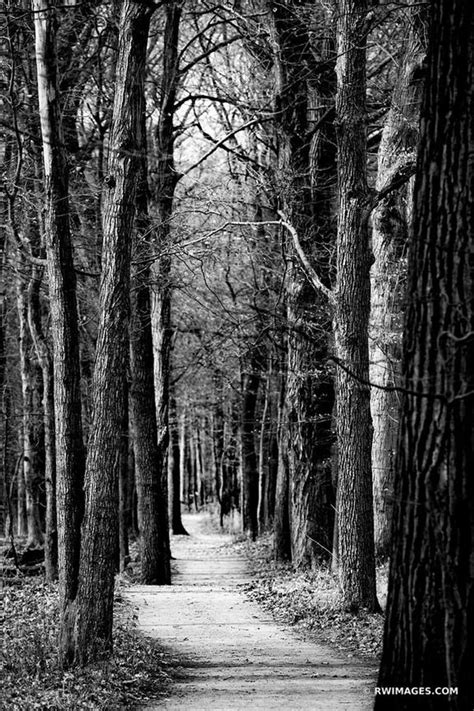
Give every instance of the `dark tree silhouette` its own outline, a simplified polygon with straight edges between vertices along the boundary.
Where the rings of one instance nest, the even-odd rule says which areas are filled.
[[[465,0],[434,1],[427,85],[422,116],[422,141],[416,190],[416,205],[409,279],[409,307],[406,315],[403,369],[406,390],[397,463],[395,524],[383,655],[379,679],[380,686],[404,686],[458,687],[458,694],[442,696],[377,696],[376,709],[472,709],[474,702],[474,680],[471,669],[474,656],[474,590],[472,580],[472,561],[474,546],[474,314],[473,302],[474,166],[472,158],[474,149],[474,7]]]

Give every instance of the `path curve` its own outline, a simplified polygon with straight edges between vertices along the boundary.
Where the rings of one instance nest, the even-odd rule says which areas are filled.
[[[177,662],[177,672],[168,697],[147,705],[147,709],[166,709],[170,711],[255,709],[291,711],[333,711],[344,709],[367,711],[372,708],[375,670],[363,663],[354,662],[326,645],[301,640],[291,630],[277,623],[259,606],[248,599],[242,586],[251,579],[245,558],[238,555],[230,545],[231,537],[210,530],[203,515],[186,515],[183,523],[191,535],[172,538],[174,576],[172,586],[133,586],[127,589],[126,594],[137,611],[139,626],[145,634],[159,639],[168,657]]]

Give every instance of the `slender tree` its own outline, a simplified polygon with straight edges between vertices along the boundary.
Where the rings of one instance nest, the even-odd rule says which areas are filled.
[[[178,42],[183,0],[169,0],[165,7],[165,19],[162,77],[159,118],[155,133],[155,152],[157,157],[156,172],[156,180],[152,187],[153,202],[157,212],[158,224],[153,236],[155,241],[155,258],[151,266],[151,310],[157,437],[157,465],[161,479],[160,486],[163,505],[160,518],[161,537],[169,548],[169,531],[167,459],[169,440],[169,415],[170,361],[172,332],[171,317],[171,258],[169,248],[174,195],[179,176],[175,168],[174,157],[175,125],[174,119],[176,96],[180,80]]]
[[[21,442],[22,446],[21,463],[19,475],[23,477],[25,492],[27,535],[26,547],[40,547],[43,543],[43,537],[39,512],[39,484],[42,478],[39,470],[38,423],[38,418],[35,414],[39,405],[37,401],[38,387],[36,360],[33,356],[33,350],[31,338],[28,326],[28,288],[31,275],[31,268],[26,270],[30,273],[26,286],[20,275],[17,281],[17,299],[19,330],[19,359],[22,387],[22,421]]]
[[[170,397],[170,416],[169,420],[170,434],[170,441],[171,473],[170,478],[171,482],[170,493],[171,528],[174,535],[189,535],[182,522],[181,509],[181,499],[182,483],[181,474],[182,470],[181,461],[181,457],[185,455],[180,446],[180,439],[179,424],[175,397]]]
[[[44,545],[46,578],[51,581],[57,578],[58,572],[57,508],[56,503],[56,462],[55,443],[53,375],[53,365],[51,345],[43,327],[42,307],[40,294],[44,271],[44,267],[35,265],[32,270],[32,276],[28,289],[28,323],[42,375],[42,398],[44,441],[44,475],[46,504],[45,521],[45,536]]]
[[[243,504],[242,509],[242,520],[244,529],[249,531],[254,541],[258,534],[258,472],[255,427],[257,400],[261,377],[262,363],[262,347],[255,343],[251,343],[248,352],[241,357],[241,389],[242,393],[241,424],[242,491]]]
[[[422,139],[415,192],[416,204],[409,272],[409,303],[406,315],[403,360],[405,393],[396,469],[396,508],[384,644],[378,684],[385,686],[457,687],[458,691],[448,696],[379,696],[376,701],[376,709],[471,709],[474,703],[472,660],[474,656],[474,591],[472,579],[472,560],[474,548],[474,488],[472,474],[474,466],[474,312],[473,303],[474,167],[472,159],[474,143],[474,7],[466,0],[434,0],[428,57],[428,73],[421,128]]]

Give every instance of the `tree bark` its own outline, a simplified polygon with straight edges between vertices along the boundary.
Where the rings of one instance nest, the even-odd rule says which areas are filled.
[[[212,434],[214,465],[215,478],[214,485],[217,500],[219,505],[220,525],[223,526],[223,469],[224,447],[224,430],[225,426],[224,417],[224,400],[223,377],[222,371],[216,367],[213,373],[213,391],[214,401],[212,415]]]
[[[169,408],[170,362],[172,330],[171,323],[171,286],[170,282],[171,260],[166,251],[169,245],[174,194],[178,177],[174,164],[174,108],[180,75],[178,69],[179,58],[178,43],[182,6],[181,0],[171,0],[165,7],[166,18],[164,32],[163,64],[160,109],[160,114],[155,135],[155,151],[157,156],[156,181],[152,190],[154,202],[158,213],[158,224],[155,234],[155,258],[151,266],[151,316],[153,348],[158,457],[157,464],[161,473],[161,486],[163,506],[160,518],[161,536],[169,549],[169,531],[167,457],[169,442]]]
[[[405,696],[377,697],[375,709],[465,710],[474,706],[474,681],[471,669],[474,652],[474,589],[472,579],[472,563],[474,547],[474,344],[474,271],[473,267],[474,185],[474,122],[474,7],[464,0],[434,1],[432,6],[427,85],[422,112],[420,156],[415,191],[414,227],[409,260],[409,304],[406,315],[403,360],[405,392],[396,470],[396,504],[385,633],[379,684],[386,686],[458,687],[458,693],[447,696]]]
[[[28,301],[25,286],[19,281],[17,285],[17,298],[19,329],[19,355],[22,391],[22,464],[18,475],[23,476],[25,497],[27,538],[26,547],[40,547],[43,543],[43,537],[39,512],[39,490],[40,476],[38,470],[38,444],[36,435],[35,396],[35,390],[38,386],[35,375],[35,367],[31,359],[33,347],[28,327]]]
[[[181,511],[181,461],[182,451],[180,447],[180,437],[177,412],[175,398],[170,398],[170,421],[169,425],[170,429],[171,459],[171,528],[174,535],[189,535],[184,527],[182,522]]]
[[[366,141],[366,66],[367,2],[363,0],[341,0],[337,7],[337,78],[336,123],[338,152],[339,204],[337,235],[337,270],[336,299],[334,316],[335,350],[338,363],[336,379],[338,469],[337,508],[338,534],[338,567],[345,606],[355,611],[363,607],[371,611],[378,609],[376,597],[371,466],[372,425],[370,411],[368,344],[368,326],[370,302],[370,256],[367,225],[367,203],[368,199]]]
[[[384,560],[389,554],[393,504],[396,448],[400,416],[400,394],[388,388],[400,385],[403,295],[405,286],[405,257],[408,239],[413,187],[411,181],[407,186],[390,194],[380,202],[372,214],[372,249],[375,256],[371,271],[370,359],[371,413],[374,428],[372,450],[375,549],[378,560]],[[409,166],[416,163],[419,136],[418,125],[423,86],[427,17],[427,8],[414,4],[407,22],[408,38],[400,71],[393,93],[390,111],[385,124],[378,155],[377,191],[386,189],[395,178]]]
[[[158,441],[157,414],[155,401],[153,343],[151,319],[150,266],[152,251],[150,223],[148,212],[148,192],[146,151],[145,114],[141,118],[143,143],[141,147],[142,161],[140,173],[140,184],[137,199],[138,211],[132,270],[130,351],[131,365],[131,387],[130,396],[138,512],[140,532],[140,555],[141,581],[145,584],[169,584],[171,580],[167,504],[167,488],[162,484],[166,467],[166,456]]]
[[[289,507],[289,478],[287,442],[285,431],[288,427],[287,409],[285,405],[285,399],[286,377],[280,377],[280,394],[278,406],[278,456],[274,522],[274,533],[273,552],[275,560],[279,562],[291,560],[291,547]],[[283,368],[279,366],[282,373],[286,373],[286,361]]]
[[[259,346],[255,346],[243,359],[242,366],[241,439],[243,498],[242,517],[243,531],[249,531],[253,541],[258,537],[258,486],[259,482],[255,430],[255,422],[258,392],[261,378],[262,358]]]
[[[61,128],[57,73],[56,42],[57,19],[55,2],[44,0],[33,0],[37,77],[42,140],[45,188],[45,236],[48,268],[53,350],[55,419],[55,437],[58,525],[58,554],[61,616],[61,627],[66,627],[68,623],[65,617],[69,604],[76,596],[80,545],[80,528],[83,512],[84,451],[82,431],[80,386],[79,348],[76,284],[70,233],[68,199],[68,171]],[[64,662],[63,650],[61,645],[60,656]]]
[[[286,285],[286,294],[288,321],[288,369],[285,401],[287,424],[281,431],[287,441],[284,447],[288,455],[280,459],[280,466],[287,460],[289,468],[289,514],[292,562],[297,566],[310,566],[329,555],[333,519],[330,452],[332,442],[331,415],[333,400],[332,376],[326,364],[330,323],[326,298],[314,289],[298,263],[293,243],[287,242],[288,266]],[[323,265],[322,275],[326,285],[328,278],[328,245],[332,241],[327,216],[332,209],[320,185],[312,185],[317,149],[311,155],[310,86],[323,71],[314,59],[311,48],[304,3],[295,0],[287,5],[279,3],[274,6],[275,28],[279,47],[277,110],[278,108],[279,164],[283,209],[299,236],[300,241],[311,264]],[[327,164],[334,165],[333,145],[323,140],[319,143],[318,167],[323,171]],[[330,61],[329,68],[325,73],[331,75]]]
[[[53,581],[58,577],[58,545],[56,495],[56,463],[55,440],[54,411],[54,381],[51,348],[43,331],[40,298],[40,291],[43,275],[43,268],[34,266],[28,290],[28,318],[29,328],[41,369],[43,390],[42,395],[45,463],[44,467],[46,503],[44,551],[46,580]]]
[[[124,0],[121,10],[115,92],[112,120],[109,160],[103,214],[103,267],[100,292],[100,313],[93,384],[94,405],[86,466],[86,498],[81,551],[79,584],[76,603],[73,645],[74,661],[82,665],[109,653],[112,647],[113,600],[116,553],[118,538],[118,486],[120,442],[125,421],[129,307],[131,244],[129,236],[133,226],[137,185],[143,145],[144,84],[147,43],[152,6],[147,2]]]
[[[128,407],[127,403],[122,431],[119,454],[118,506],[119,510],[118,517],[118,565],[120,573],[125,570],[130,559],[129,538],[129,533],[131,526],[130,493],[129,449],[131,445]]]

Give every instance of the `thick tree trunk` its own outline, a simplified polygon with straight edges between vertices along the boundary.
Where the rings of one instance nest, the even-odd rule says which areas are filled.
[[[7,364],[6,341],[6,334],[8,301],[5,276],[6,276],[7,255],[6,244],[6,229],[1,229],[0,234],[0,432],[7,434],[7,428],[6,368]],[[9,499],[7,488],[6,453],[6,437],[2,445],[3,450],[0,456],[0,531],[7,531],[7,521],[11,525],[9,506],[11,506]],[[8,203],[5,190],[2,190],[0,197],[0,224],[4,226],[8,221]],[[3,43],[0,54],[5,62],[7,52],[6,43]],[[4,145],[3,160],[7,160],[8,152]],[[6,77],[2,82],[2,90],[6,89]]]
[[[287,439],[284,447],[288,455],[280,458],[280,466],[287,460],[289,468],[289,513],[292,560],[296,566],[314,565],[317,560],[328,557],[332,535],[333,507],[330,464],[331,434],[331,414],[333,398],[332,377],[326,363],[330,322],[326,297],[315,290],[297,262],[294,246],[290,241],[286,246],[289,256],[286,285],[289,334],[288,339],[288,370],[286,392],[287,426],[280,430]],[[279,167],[282,183],[283,209],[299,236],[300,241],[311,264],[326,265],[321,274],[327,285],[328,246],[332,239],[327,217],[332,209],[321,185],[312,185],[312,178],[316,173],[315,158],[321,170],[334,163],[333,142],[320,141],[317,148],[311,152],[310,91],[311,73],[322,74],[321,67],[317,66],[311,49],[304,3],[295,0],[287,5],[275,4],[274,11],[276,34],[279,47],[277,108],[280,143]]]
[[[415,194],[416,200],[412,246],[409,259],[409,306],[406,314],[403,362],[405,393],[396,470],[396,509],[384,645],[378,685],[401,687],[457,687],[459,692],[446,696],[431,695],[417,696],[377,696],[376,709],[464,710],[474,706],[474,680],[471,669],[474,656],[474,591],[472,573],[474,545],[474,323],[474,271],[473,267],[474,183],[474,7],[465,0],[434,1],[428,73],[421,128],[422,140]]]
[[[130,351],[131,363],[131,388],[130,392],[131,414],[135,460],[135,474],[140,532],[140,555],[141,581],[146,584],[170,584],[169,542],[166,486],[163,481],[166,469],[166,459],[162,444],[158,441],[157,414],[155,401],[153,345],[151,319],[150,272],[148,265],[152,251],[150,240],[150,221],[148,215],[148,191],[146,158],[143,154],[140,176],[141,180],[138,198],[138,215],[134,254],[134,265],[132,269]],[[145,141],[145,115],[142,116],[142,134]],[[141,147],[142,153],[146,150],[146,141]]]
[[[117,513],[118,505],[119,452],[125,419],[127,366],[131,243],[129,237],[133,227],[136,191],[143,145],[144,81],[148,33],[152,8],[149,3],[124,0],[121,11],[115,92],[111,130],[109,162],[103,213],[103,268],[100,292],[100,313],[93,384],[94,406],[86,466],[86,498],[74,634],[74,661],[82,665],[110,652],[112,644],[113,599],[118,527]]]
[[[76,281],[70,235],[68,200],[68,173],[60,122],[60,112],[58,92],[56,48],[56,6],[46,0],[33,0],[39,105],[43,148],[46,214],[45,223],[45,236],[48,266],[54,375],[55,432],[58,526],[58,555],[60,588],[61,624],[63,628],[69,626],[65,617],[69,602],[76,596],[80,545],[80,528],[83,512],[84,449],[82,434]],[[64,662],[64,649],[61,645],[60,656]]]
[[[337,18],[338,57],[336,66],[338,83],[336,106],[336,120],[338,149],[339,201],[337,240],[337,278],[334,323],[336,356],[338,360],[336,379],[338,469],[337,507],[338,533],[338,560],[340,579],[345,605],[352,610],[366,608],[372,611],[378,608],[376,599],[371,466],[372,425],[370,411],[368,344],[368,325],[370,302],[370,256],[367,225],[367,209],[368,189],[366,177],[366,58],[367,4],[365,0],[342,0],[338,3]]]
[[[395,455],[400,415],[400,394],[387,388],[400,385],[401,325],[401,314],[405,281],[404,258],[407,246],[410,215],[407,206],[411,205],[412,184],[394,192],[382,200],[372,214],[372,245],[374,260],[371,271],[370,365],[371,399],[371,411],[374,430],[372,449],[375,548],[378,559],[385,559],[389,553],[393,503],[393,485],[395,473]],[[376,191],[383,190],[416,161],[418,145],[418,124],[423,85],[427,14],[427,9],[416,4],[411,12],[407,25],[409,35],[398,79],[392,97],[392,104],[384,129],[379,149]]]

